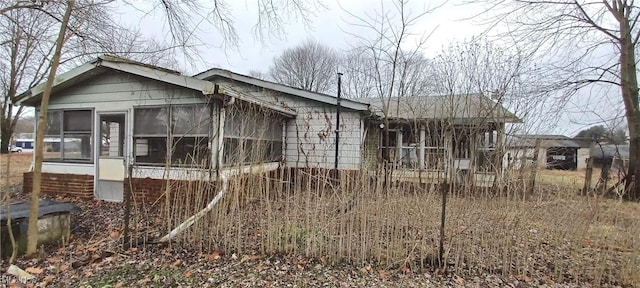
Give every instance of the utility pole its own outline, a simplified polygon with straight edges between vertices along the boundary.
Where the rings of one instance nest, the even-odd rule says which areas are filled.
[[[342,73],[338,72],[337,74],[338,76],[337,99],[336,125],[335,134],[336,134],[335,141],[335,154],[334,167],[336,179],[338,176],[339,153],[340,125],[341,102],[341,79]]]

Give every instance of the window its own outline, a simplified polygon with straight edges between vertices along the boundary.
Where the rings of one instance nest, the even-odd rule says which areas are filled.
[[[126,134],[125,121],[126,117],[125,114],[109,114],[105,115],[99,115],[100,139],[101,144],[100,151],[100,157],[124,157],[125,143]]]
[[[477,171],[482,172],[494,172],[496,167],[496,161],[499,160],[496,153],[495,148],[482,148],[477,150]]]
[[[282,138],[283,132],[282,128],[283,118],[279,116],[254,106],[238,104],[230,112],[225,119],[224,144],[223,160],[225,165],[246,164],[281,161],[283,145]]]
[[[92,110],[56,110],[47,112],[47,123],[45,132],[44,147],[44,159],[47,161],[71,161],[90,162],[92,158],[93,118],[93,114]]]
[[[211,110],[207,104],[196,104],[194,105],[180,105],[159,107],[139,108],[134,109],[134,150],[136,163],[149,164],[165,164],[170,158],[172,164],[181,165],[209,166],[211,155],[209,141],[209,134],[211,130]]]

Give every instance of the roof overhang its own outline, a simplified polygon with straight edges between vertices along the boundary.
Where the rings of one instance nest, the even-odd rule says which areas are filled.
[[[77,84],[89,78],[105,72],[110,69],[127,73],[182,87],[194,90],[200,91],[205,95],[213,93],[214,87],[214,83],[182,75],[170,70],[110,56],[100,56],[95,59],[60,75],[56,76],[52,89],[54,91]],[[40,100],[45,88],[46,83],[41,83],[19,95],[15,104],[29,106],[39,106]]]
[[[329,95],[296,88],[281,84],[263,80],[222,69],[214,68],[195,75],[192,77],[205,80],[210,80],[214,77],[221,77],[241,82],[275,91],[292,95],[326,104],[337,106],[337,97]],[[339,105],[343,108],[359,111],[369,111],[369,104],[342,98]]]
[[[209,94],[206,94],[206,96],[213,96],[217,97],[224,96],[238,99],[238,100],[265,108],[285,117],[290,118],[295,118],[298,114],[293,110],[260,100],[246,93],[244,93],[225,84],[215,84],[213,93]]]

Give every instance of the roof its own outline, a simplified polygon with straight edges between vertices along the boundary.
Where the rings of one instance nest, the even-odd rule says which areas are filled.
[[[594,158],[609,158],[618,157],[624,159],[629,159],[629,144],[621,145],[607,144],[605,145],[596,145],[594,151]]]
[[[581,144],[571,138],[567,136],[561,135],[512,135],[507,138],[507,146],[512,147],[518,147],[522,148],[527,147],[531,148],[536,146],[544,148],[582,148]]]
[[[453,95],[418,96],[396,97],[391,97],[388,102],[388,118],[395,119],[446,119],[456,122],[481,121],[518,123],[522,121],[519,118],[505,108],[500,104],[493,101],[481,94]],[[383,108],[385,101],[381,98],[373,97],[355,99],[358,101],[370,103],[377,116],[384,117]]]
[[[206,80],[211,80],[216,77],[222,77],[272,90],[296,96],[310,100],[332,105],[337,105],[337,97],[325,94],[297,88],[269,81],[264,80],[241,74],[218,68],[213,68],[206,71],[194,75],[195,78]],[[341,107],[358,111],[369,111],[369,104],[349,99],[341,98]]]
[[[214,90],[214,83],[182,75],[175,71],[163,68],[121,58],[107,55],[103,55],[69,71],[56,76],[54,81],[53,92],[80,83],[87,79],[103,73],[111,69],[179,86],[203,92],[203,94],[211,94]],[[45,87],[44,82],[37,85],[19,96],[16,104],[30,106],[37,106]]]
[[[261,106],[267,108],[276,112],[279,114],[290,117],[294,117],[298,114],[293,109],[264,101],[252,96],[250,93],[243,92],[228,85],[224,84],[215,84],[222,88],[221,93],[238,99],[242,101]]]
[[[262,106],[275,111],[286,116],[294,117],[297,114],[291,109],[262,101],[249,94],[238,91],[227,85],[223,84],[216,84],[212,82],[183,75],[176,71],[164,68],[109,55],[102,55],[91,61],[62,74],[58,75],[55,79],[53,92],[81,83],[87,79],[97,76],[109,70],[115,70],[190,89],[200,91],[205,95],[212,95],[219,91],[221,94],[237,98],[241,100]],[[20,95],[16,104],[30,106],[38,106],[44,89],[45,83],[41,83],[31,89]],[[217,91],[216,86],[224,88]]]

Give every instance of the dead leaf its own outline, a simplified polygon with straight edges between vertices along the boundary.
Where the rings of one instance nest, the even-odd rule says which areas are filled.
[[[182,260],[179,259],[177,260],[176,261],[172,263],[172,266],[176,267],[181,265],[182,264]]]
[[[192,275],[193,274],[189,271],[185,271],[183,274],[184,277],[186,278],[190,278]]]
[[[221,252],[218,250],[214,250],[211,254],[207,254],[206,257],[207,260],[210,261],[219,260],[217,259],[221,258]]]
[[[114,231],[110,233],[110,237],[112,240],[116,240],[120,238],[121,232],[119,231]]]
[[[404,274],[406,274],[410,272],[411,272],[411,270],[409,266],[410,265],[405,265],[407,264],[403,265],[400,269]]]
[[[241,263],[248,261],[252,261],[260,259],[263,256],[257,255],[246,255],[244,256],[243,256],[240,262]]]
[[[43,269],[38,267],[29,267],[25,269],[25,271],[31,273],[31,274],[35,274],[37,275],[42,273],[43,271]]]
[[[530,277],[526,275],[519,275],[515,276],[516,279],[523,282],[528,283],[530,283],[532,281],[531,277]]]
[[[48,257],[46,260],[47,262],[52,263],[57,263],[62,262],[62,258],[60,257]]]
[[[380,277],[380,278],[385,279],[389,277],[392,273],[392,271],[386,270],[378,270]]]
[[[463,286],[465,284],[465,280],[459,276],[456,276],[455,278],[455,282],[459,285]]]
[[[39,283],[40,288],[41,287],[45,287],[49,285],[55,278],[55,276],[53,275],[49,275],[45,277],[42,282]]]

